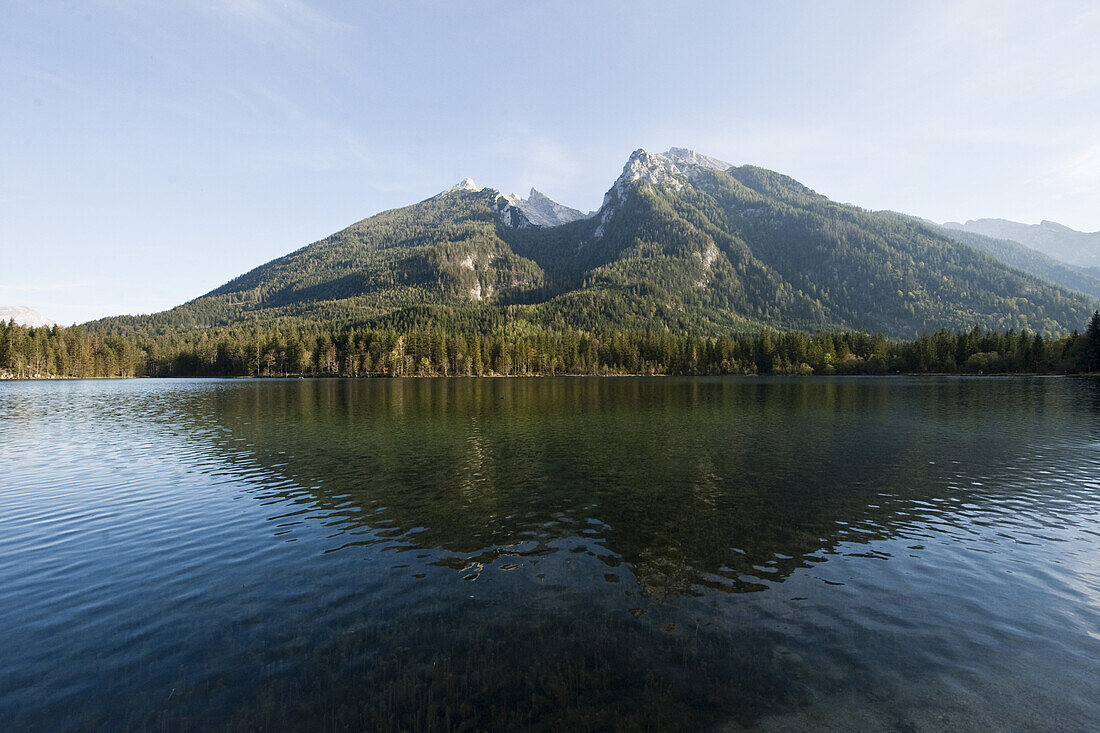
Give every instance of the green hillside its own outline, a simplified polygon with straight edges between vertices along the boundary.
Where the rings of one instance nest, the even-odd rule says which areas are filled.
[[[664,154],[634,153],[596,214],[557,226],[536,226],[495,190],[461,186],[414,205],[381,213],[251,271],[205,295],[162,314],[101,320],[90,327],[118,333],[140,333],[258,323],[320,322],[336,328],[437,327],[468,333],[523,328],[556,330],[571,328],[595,332],[658,328],[681,334],[715,335],[756,330],[763,326],[805,330],[854,329],[905,337],[939,329],[1011,329],[1063,334],[1085,322],[1097,304],[1090,298],[1026,273],[913,220],[839,204],[778,173],[750,166],[734,167],[675,148]]]

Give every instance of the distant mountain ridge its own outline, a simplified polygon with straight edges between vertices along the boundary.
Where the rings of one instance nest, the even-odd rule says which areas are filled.
[[[968,221],[964,224],[956,222],[946,222],[944,227],[1020,243],[1062,262],[1085,268],[1100,268],[1100,232],[1081,232],[1052,221],[1044,220],[1037,225],[1030,225],[1003,219],[987,218]]]
[[[910,218],[921,223],[958,242],[987,253],[1008,265],[1056,284],[1085,294],[1100,299],[1100,268],[1089,269],[1064,263],[1016,241],[995,238],[960,229],[940,225],[930,220],[889,212],[879,212],[884,214]]]
[[[24,306],[0,306],[0,321],[5,322],[13,320],[18,324],[29,327],[51,327],[57,325],[56,322],[46,317],[34,309]]]
[[[908,337],[928,330],[981,328],[1063,332],[1083,326],[1097,301],[1008,265],[917,220],[874,213],[832,201],[784,175],[749,165],[735,166],[681,147],[661,153],[635,150],[596,211],[586,216],[533,190],[527,199],[476,186],[471,179],[417,204],[382,212],[310,245],[258,267],[203,296],[164,313],[99,321],[93,327],[124,330],[209,327],[289,320],[353,327],[439,326],[457,331],[574,328],[598,332],[628,329],[666,329],[679,334],[713,335],[771,327],[801,329],[858,329]]]

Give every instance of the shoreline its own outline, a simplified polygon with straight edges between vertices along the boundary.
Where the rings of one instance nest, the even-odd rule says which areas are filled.
[[[898,372],[886,374],[656,374],[638,373],[584,374],[537,374],[515,375],[496,374],[474,375],[274,375],[238,375],[216,376],[200,375],[83,377],[73,376],[56,376],[14,377],[0,374],[0,382],[97,381],[140,380],[158,379],[163,380],[199,379],[204,380],[268,380],[291,381],[340,380],[382,380],[405,379],[429,380],[444,379],[498,379],[615,378],[747,378],[763,379],[784,378],[804,379],[817,377],[829,379],[916,377],[994,378],[1019,377],[1068,378],[1100,378],[1100,372],[1062,373],[1006,372],[983,374],[948,372]]]

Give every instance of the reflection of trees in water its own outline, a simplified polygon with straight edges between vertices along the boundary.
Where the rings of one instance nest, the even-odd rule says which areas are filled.
[[[410,563],[428,579],[392,579],[384,590],[353,594],[333,617],[308,607],[286,630],[275,660],[288,671],[258,680],[244,700],[237,688],[222,690],[240,728],[308,726],[322,710],[332,727],[368,729],[579,729],[696,727],[731,719],[746,723],[844,683],[828,665],[829,639],[819,640],[825,651],[808,650],[752,596],[726,597],[720,612],[708,613],[717,598],[695,598],[705,587],[753,591],[849,543],[864,543],[910,531],[923,509],[946,523],[960,503],[980,503],[982,494],[952,490],[953,460],[966,460],[969,475],[988,476],[987,497],[1020,446],[1043,440],[1046,426],[1064,435],[1066,391],[1040,381],[986,382],[910,380],[543,380],[244,382],[196,393],[182,403],[215,467],[260,483],[258,496],[322,516],[333,549],[361,542],[411,549],[389,563]],[[468,585],[460,580],[495,562],[527,566]],[[619,575],[624,564],[639,582],[610,588],[604,576]],[[180,704],[220,691],[195,686]]]
[[[396,541],[455,554],[447,563],[464,570],[472,562],[488,564],[502,554],[538,556],[558,537],[581,537],[610,564],[626,563],[651,596],[695,593],[705,586],[735,591],[762,589],[761,580],[780,581],[843,541],[864,542],[890,536],[908,520],[895,510],[915,499],[945,499],[944,467],[934,461],[944,455],[966,456],[972,472],[990,473],[1011,460],[1005,426],[1019,421],[1021,399],[1040,410],[1047,398],[1043,382],[812,380],[533,379],[529,380],[392,380],[280,382],[239,385],[215,392],[214,416],[226,429],[226,448],[238,452],[243,442],[258,465],[279,479],[273,493],[319,506],[350,542]]]

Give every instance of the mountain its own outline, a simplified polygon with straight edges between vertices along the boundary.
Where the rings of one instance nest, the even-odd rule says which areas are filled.
[[[1039,225],[1030,225],[1002,219],[979,219],[968,221],[964,224],[949,221],[943,225],[948,228],[965,231],[999,239],[1015,241],[1065,263],[1086,268],[1100,268],[1100,232],[1089,233],[1077,231],[1055,222],[1043,220]]]
[[[578,210],[559,204],[532,187],[528,199],[524,200],[513,194],[503,197],[508,203],[502,214],[502,221],[506,224],[519,227],[529,226],[546,227],[567,224],[586,217]]]
[[[657,328],[685,334],[714,335],[772,327],[802,329],[859,329],[906,337],[928,330],[984,328],[1062,332],[1081,327],[1097,304],[1093,300],[1004,264],[921,223],[833,202],[785,175],[748,165],[738,167],[680,147],[661,153],[634,151],[597,211],[585,216],[534,191],[526,200],[477,186],[469,179],[420,203],[374,215],[326,238],[252,270],[200,298],[158,315],[103,320],[92,326],[131,332],[280,321],[324,322],[335,327],[439,326],[459,332],[575,328],[592,331]]]
[[[29,327],[51,327],[57,325],[54,321],[44,316],[35,310],[24,306],[0,306],[0,321],[5,322],[13,320],[18,324]]]
[[[1015,241],[995,238],[960,229],[939,225],[929,220],[910,217],[953,240],[987,253],[1006,264],[1066,288],[1083,293],[1095,298],[1100,298],[1100,268],[1088,269],[1069,265]],[[902,214],[893,214],[900,217],[907,216]],[[894,212],[879,212],[889,215]]]

